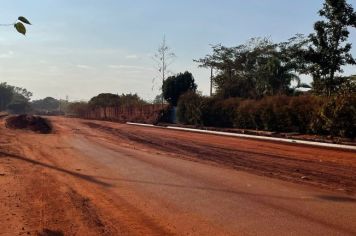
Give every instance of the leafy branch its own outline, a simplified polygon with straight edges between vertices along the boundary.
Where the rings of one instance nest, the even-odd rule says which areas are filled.
[[[18,32],[24,35],[26,35],[26,29],[25,24],[30,25],[31,25],[30,21],[24,17],[22,16],[20,16],[14,23],[10,24],[0,24],[0,26],[14,26],[14,27],[17,31]]]

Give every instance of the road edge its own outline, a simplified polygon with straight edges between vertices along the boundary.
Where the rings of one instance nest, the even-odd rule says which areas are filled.
[[[157,128],[175,130],[191,132],[200,133],[210,134],[223,136],[243,138],[262,140],[268,141],[281,142],[295,144],[300,144],[312,146],[331,148],[342,149],[352,151],[356,151],[356,146],[347,145],[341,144],[337,144],[317,142],[311,141],[299,140],[295,139],[281,138],[261,136],[244,134],[231,133],[227,132],[217,131],[205,130],[189,128],[176,127],[172,126],[156,126],[151,124],[147,124],[130,122],[126,122],[126,124],[130,125]]]

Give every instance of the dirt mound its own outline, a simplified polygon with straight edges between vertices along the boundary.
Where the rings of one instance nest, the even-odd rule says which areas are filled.
[[[25,115],[20,115],[16,116],[13,116],[7,119],[6,120],[6,126],[7,128],[18,129],[25,129],[44,134],[48,134],[52,132],[52,125],[50,121],[46,119],[39,116]]]
[[[4,112],[0,112],[0,119],[2,119],[8,116],[8,113]]]

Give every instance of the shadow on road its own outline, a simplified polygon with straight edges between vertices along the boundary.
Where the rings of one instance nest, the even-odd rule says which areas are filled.
[[[78,173],[68,170],[58,167],[54,166],[44,163],[34,160],[24,157],[18,155],[0,151],[0,158],[10,158],[19,160],[27,162],[32,164],[37,165],[44,167],[61,172],[65,173],[78,178],[97,184],[107,187],[112,187],[112,185],[105,182],[101,181],[96,178],[92,176],[82,174]]]
[[[269,195],[253,193],[238,191],[228,189],[220,188],[216,188],[197,186],[179,185],[181,184],[167,183],[155,182],[140,180],[114,178],[110,178],[99,176],[95,176],[95,178],[108,180],[115,181],[129,182],[133,183],[153,185],[170,187],[177,188],[183,188],[187,189],[200,190],[220,192],[229,193],[239,195],[246,195],[252,197],[267,198],[271,198],[284,200],[288,200],[311,201],[315,201],[324,200],[336,202],[356,202],[356,198],[342,196],[322,195],[316,196],[316,198],[289,197]]]
[[[334,196],[324,195],[320,195],[322,196],[316,196],[319,198],[323,200],[331,201],[336,202],[356,202],[356,199],[348,197]]]

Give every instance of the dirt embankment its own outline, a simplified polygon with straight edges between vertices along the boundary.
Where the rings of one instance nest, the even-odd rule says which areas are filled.
[[[356,191],[356,160],[351,158],[355,153],[334,150],[330,150],[305,146],[292,145],[275,143],[268,143],[269,149],[259,146],[257,142],[241,139],[225,138],[212,135],[200,135],[184,132],[178,132],[180,134],[175,136],[170,135],[159,129],[141,129],[138,133],[134,130],[125,128],[118,128],[91,122],[85,122],[86,126],[112,134],[121,139],[127,140],[150,148],[166,152],[174,155],[177,154],[181,157],[197,159],[233,168],[239,170],[245,170],[259,175],[272,177],[289,181],[311,185],[334,190],[343,191],[353,195]],[[218,139],[227,141],[222,143],[217,142]],[[167,132],[172,134],[177,132]],[[205,136],[205,140],[200,138]]]

